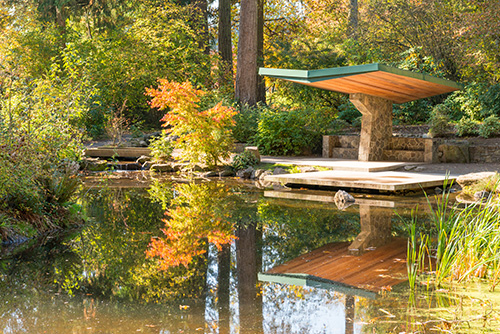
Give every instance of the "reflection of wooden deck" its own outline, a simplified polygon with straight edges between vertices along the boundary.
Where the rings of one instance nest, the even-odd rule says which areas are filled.
[[[259,275],[259,280],[282,283],[319,286],[333,289],[343,293],[357,295],[370,298],[374,298],[378,292],[389,289],[398,284],[407,280],[406,252],[408,240],[399,238],[387,244],[376,249],[357,256],[349,253],[348,247],[350,243],[346,242],[329,244],[274,268],[264,273]]]

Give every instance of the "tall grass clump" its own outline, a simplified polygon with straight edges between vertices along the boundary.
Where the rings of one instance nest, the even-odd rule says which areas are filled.
[[[412,291],[415,289],[418,276],[425,268],[426,264],[430,266],[432,261],[426,261],[426,255],[429,255],[429,236],[424,233],[420,232],[417,235],[417,223],[416,214],[418,207],[413,211],[411,213],[412,218],[409,227],[409,232],[410,236],[408,240],[407,255],[407,266],[409,285]]]
[[[500,216],[498,200],[490,196],[486,202],[478,202],[463,209],[449,205],[449,192],[445,191],[442,195],[436,198],[436,205],[431,205],[432,221],[436,231],[434,249],[436,261],[435,279],[438,286],[445,282],[462,282],[477,279],[486,279],[489,283],[490,289],[494,290],[500,280]],[[430,204],[432,200],[428,199]]]

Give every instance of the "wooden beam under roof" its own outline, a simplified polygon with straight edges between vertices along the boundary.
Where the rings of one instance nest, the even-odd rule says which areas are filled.
[[[327,90],[335,91],[348,94],[359,93],[380,97],[398,103],[403,103],[437,95],[448,93],[462,89],[462,85],[452,81],[425,74],[400,69],[381,64],[370,64],[314,70],[298,70],[267,68],[260,68],[259,73],[261,75],[290,81]]]

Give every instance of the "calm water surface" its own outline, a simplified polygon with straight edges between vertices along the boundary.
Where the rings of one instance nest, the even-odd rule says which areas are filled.
[[[4,254],[0,263],[0,333],[320,333],[341,333],[404,332],[410,328],[414,319],[408,316],[408,310],[418,304],[443,306],[456,304],[454,297],[425,295],[411,301],[403,285],[372,300],[343,294],[327,289],[262,282],[257,281],[257,274],[331,242],[353,241],[371,222],[360,222],[360,206],[356,205],[340,211],[331,203],[265,197],[262,191],[249,184],[229,184],[219,183],[181,184],[169,182],[154,182],[150,187],[118,187],[114,184],[87,185],[81,192],[79,199],[83,213],[90,221],[84,227],[67,235],[49,239],[42,245]],[[405,235],[411,208],[415,203],[394,206],[386,201],[379,201],[378,206],[385,206],[385,222],[377,222],[377,240]],[[359,195],[369,203],[385,198]],[[184,263],[175,265],[172,259],[186,259]],[[157,252],[151,252],[152,241],[157,243]],[[163,231],[184,231],[181,236]],[[363,247],[370,248],[373,241],[368,240]],[[396,202],[409,200],[396,197]]]

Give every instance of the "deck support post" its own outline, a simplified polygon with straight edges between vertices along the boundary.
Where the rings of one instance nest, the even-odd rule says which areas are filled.
[[[384,158],[384,151],[390,144],[392,136],[392,101],[382,98],[360,93],[350,94],[350,100],[362,114],[362,123],[358,159],[360,161],[382,161]]]

